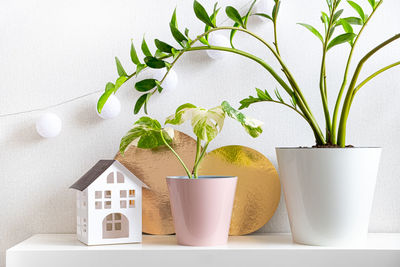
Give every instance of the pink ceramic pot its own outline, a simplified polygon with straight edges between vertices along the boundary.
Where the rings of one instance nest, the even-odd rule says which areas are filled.
[[[211,246],[224,245],[227,243],[232,212],[237,181],[237,177],[215,176],[204,176],[197,179],[189,179],[186,177],[167,177],[167,183],[169,191],[172,212],[178,244],[192,246]]]

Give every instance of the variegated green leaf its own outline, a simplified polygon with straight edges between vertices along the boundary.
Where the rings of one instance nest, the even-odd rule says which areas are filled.
[[[225,113],[230,117],[241,123],[241,124],[245,129],[247,133],[253,137],[257,137],[263,132],[262,127],[263,123],[261,121],[247,117],[242,113],[236,110],[232,107],[230,105],[228,102],[224,101],[221,105],[222,108]]]

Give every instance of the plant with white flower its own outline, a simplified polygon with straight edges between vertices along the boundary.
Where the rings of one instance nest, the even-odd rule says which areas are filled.
[[[229,103],[224,101],[221,105],[210,109],[201,108],[189,103],[181,105],[174,114],[166,118],[165,124],[180,125],[187,121],[191,122],[192,129],[197,138],[196,154],[194,163],[194,167],[191,172],[173,147],[174,130],[169,127],[162,127],[160,123],[156,120],[146,116],[141,118],[135,122],[134,126],[122,139],[120,145],[120,152],[123,154],[129,146],[134,145],[140,148],[147,149],[153,149],[161,146],[165,146],[169,148],[179,161],[190,179],[198,179],[198,168],[204,157],[210,143],[222,130],[226,116],[227,116],[239,122],[250,136],[257,137],[262,133],[262,122],[248,117],[231,107]]]

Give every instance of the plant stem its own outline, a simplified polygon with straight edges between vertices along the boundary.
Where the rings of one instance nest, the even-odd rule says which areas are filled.
[[[329,143],[330,140],[331,130],[332,129],[331,120],[329,112],[327,93],[326,74],[326,57],[328,49],[327,49],[330,38],[332,27],[334,22],[333,21],[334,16],[336,9],[338,5],[336,1],[335,1],[331,10],[330,17],[330,18],[327,29],[326,30],[325,40],[323,43],[322,60],[321,64],[320,77],[320,93],[323,106],[324,116],[325,116],[326,130],[326,139]]]
[[[357,43],[363,31],[374,14],[375,12],[382,3],[384,1],[379,1],[377,5],[361,28],[359,32],[352,45],[349,55],[345,70],[342,84],[340,89],[338,95],[335,106],[333,116],[332,128],[331,137],[331,143],[333,144],[337,144],[337,133],[338,127],[337,129],[338,116],[342,97],[345,87],[347,83],[347,78],[351,63],[354,50]]]
[[[200,155],[195,164],[194,169],[194,175],[195,179],[198,179],[198,168],[206,153],[209,143],[210,142],[207,142],[204,147]]]
[[[177,153],[168,143],[165,139],[163,135],[163,130],[160,130],[160,132],[161,138],[165,145],[169,148],[179,161],[185,170],[185,171],[187,174],[189,179],[192,179],[192,176],[189,170],[186,165]]]
[[[354,92],[353,96],[367,83],[374,78],[380,74],[396,66],[400,65],[400,61],[398,61],[379,70],[374,73],[368,77],[357,86],[356,87],[354,90]]]
[[[368,59],[377,52],[384,47],[394,41],[400,38],[400,34],[398,34],[382,43],[376,47],[364,56],[360,61],[356,69],[348,89],[345,100],[342,110],[338,133],[338,145],[344,148],[345,144],[346,132],[347,121],[354,94],[354,89],[356,85],[359,75],[363,66]]]
[[[280,56],[280,53],[278,45],[277,36],[277,19],[279,12],[276,12],[276,14],[273,21],[274,37],[274,44],[276,49],[276,53]],[[280,0],[277,0],[275,4],[277,6],[281,5],[280,4]]]
[[[258,63],[271,73],[271,74],[286,91],[292,92],[291,89],[282,79],[266,62],[259,58],[253,55],[243,51],[237,49],[224,47],[208,46],[200,46],[188,48],[184,51],[191,51],[210,50],[214,50],[230,52],[244,56]],[[326,144],[325,139],[318,125],[309,112],[303,107],[302,111],[305,112],[305,116],[309,118],[309,124],[313,130],[316,136],[317,143],[322,144]],[[300,106],[301,102],[299,102],[299,107]]]
[[[199,157],[201,153],[201,142],[199,138],[200,137],[197,137],[196,144],[196,155],[194,163],[194,166],[192,172],[195,176],[196,179],[195,167]]]

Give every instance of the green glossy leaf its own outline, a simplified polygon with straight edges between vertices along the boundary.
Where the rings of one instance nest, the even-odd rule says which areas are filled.
[[[200,42],[205,45],[210,46],[210,45],[208,41],[205,37],[203,37],[199,39]]]
[[[146,98],[144,102],[144,113],[147,114],[148,114],[147,107],[147,105],[152,95],[153,94],[147,93],[146,96]]]
[[[347,2],[354,8],[359,15],[363,22],[365,22],[366,18],[365,14],[362,8],[356,3],[352,1],[348,0]]]
[[[214,28],[215,26],[208,15],[205,9],[199,2],[195,0],[193,4],[193,7],[196,17],[204,23],[209,26]]]
[[[144,37],[143,38],[141,48],[144,55],[147,56],[152,56],[152,55],[149,49]]]
[[[189,29],[187,28],[186,27],[184,33],[187,38],[189,38]]]
[[[213,12],[210,17],[211,20],[214,26],[215,24],[215,27],[217,23],[216,22],[217,15],[220,9],[221,8],[216,8],[218,7],[218,3],[216,2],[214,5]],[[204,32],[208,32],[211,28],[210,26],[206,24],[205,27],[205,28]],[[207,35],[206,33],[205,38],[208,42],[208,34]]]
[[[349,24],[354,25],[362,25],[363,23],[363,22],[360,18],[354,17],[348,17],[346,18],[342,18],[342,19],[347,21]]]
[[[322,16],[321,14],[321,20],[325,27],[325,32],[327,31],[329,23],[329,17],[325,12],[321,12]]]
[[[115,85],[113,92],[114,90],[114,94],[128,79],[129,78],[125,76],[121,76],[116,80]]]
[[[116,56],[115,59],[117,70],[119,76],[128,76],[123,67],[122,66],[121,62],[120,61]]]
[[[249,96],[249,97],[240,101],[241,107],[240,105],[239,110],[246,108],[247,108],[252,104],[264,101],[266,100],[262,100],[258,98],[252,97],[254,96]]]
[[[235,33],[236,35],[237,30],[233,29],[235,30],[231,30],[230,35],[230,43],[232,48],[235,48],[233,44],[233,40]],[[238,27],[239,25],[238,23],[234,23],[233,27]]]
[[[178,27],[177,21],[176,18],[176,8],[175,8],[171,19],[170,24],[175,25],[173,26]]]
[[[183,47],[185,47],[188,41],[188,39],[178,30],[178,26],[176,18],[176,9],[175,9],[172,17],[170,23],[170,27],[171,33],[176,41]]]
[[[278,90],[277,89],[274,91],[277,98],[281,103],[284,103],[284,101],[281,96]]]
[[[106,85],[105,90],[106,91],[102,94],[97,103],[97,110],[100,114],[104,106],[110,95],[114,92],[114,88],[115,88],[114,84],[110,82],[109,81]]]
[[[258,0],[254,0],[251,4],[246,14],[243,19],[244,25],[246,28],[247,26],[248,19],[250,16],[254,6],[257,1]]]
[[[165,124],[168,124],[179,125],[185,122],[186,120],[191,119],[190,115],[189,117],[187,113],[193,109],[198,108],[194,105],[189,103],[187,103],[180,106],[176,109],[175,114],[170,116],[166,119]],[[187,115],[184,117],[182,116]]]
[[[144,94],[140,96],[137,101],[134,107],[134,114],[138,114],[139,112],[143,106],[147,98],[147,95],[149,94]]]
[[[263,13],[255,13],[251,15],[255,16],[259,16],[267,19],[273,21],[273,19],[270,15]]]
[[[141,81],[140,81],[135,84],[135,89],[140,92],[146,92],[154,88],[157,84],[155,79],[145,79]]]
[[[264,101],[268,101],[272,100],[272,99],[268,92],[267,91],[263,91],[257,88],[256,89],[257,95],[260,100]]]
[[[260,121],[256,120],[246,116],[242,113],[236,110],[232,107],[230,105],[227,101],[224,101],[221,105],[222,109],[227,115],[240,123],[244,128],[249,135],[253,137],[258,137],[262,132],[263,131],[261,126],[264,124]]]
[[[133,42],[131,42],[131,45],[130,54],[132,62],[136,65],[139,65],[140,64],[140,60],[139,59],[135,48]]]
[[[333,18],[333,22],[335,22],[339,19],[342,14],[344,10],[342,9],[340,10],[339,10],[334,14]]]
[[[322,43],[324,42],[323,39],[322,35],[319,32],[319,31],[312,26],[308,24],[301,23],[297,23],[300,25],[306,28],[312,33],[320,39]]]
[[[171,53],[172,48],[173,48],[172,46],[164,42],[157,39],[154,40],[156,46],[161,52],[170,53]]]
[[[373,9],[375,9],[376,5],[376,1],[374,0],[368,0],[368,1]]]
[[[280,8],[280,4],[281,4],[280,0],[276,0],[275,3],[274,8],[273,6],[272,17],[275,22],[276,21]]]
[[[144,60],[147,66],[154,69],[160,69],[166,67],[166,65],[165,61],[161,60],[151,56],[149,56],[144,59]]]
[[[340,35],[334,38],[328,45],[327,49],[329,50],[335,46],[345,43],[349,42],[350,44],[356,36],[356,34],[352,33],[346,33],[341,35]]]
[[[134,128],[127,132],[125,136],[121,139],[120,148],[120,152],[123,153],[125,152],[129,145],[137,145],[138,148],[147,149],[151,149],[159,147],[165,145],[161,137],[161,133],[162,134],[167,143],[172,143],[173,133],[166,129],[162,129],[160,123],[156,120],[149,117],[142,117],[134,124]]]
[[[332,0],[326,0],[326,2],[330,11],[332,8]]]
[[[176,41],[183,47],[185,47],[188,41],[188,39],[172,24],[170,24],[170,29],[173,36]]]
[[[354,31],[350,23],[348,23],[345,19],[341,19],[339,22],[340,26],[341,24],[343,28],[346,33],[353,33]]]
[[[245,28],[245,26],[241,16],[237,10],[233,7],[231,6],[227,6],[229,7],[226,7],[225,11],[228,17],[233,20],[233,21],[237,23],[244,28]]]

